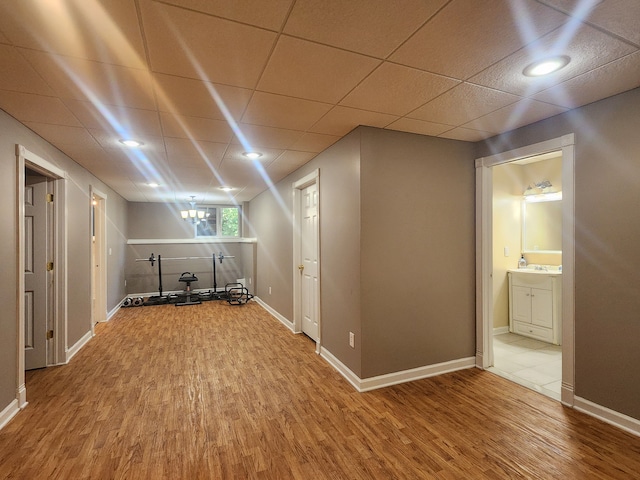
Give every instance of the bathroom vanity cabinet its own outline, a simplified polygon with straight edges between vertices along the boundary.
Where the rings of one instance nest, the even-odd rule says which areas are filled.
[[[509,284],[509,330],[514,333],[559,345],[561,344],[561,314],[562,310],[561,293],[561,273],[527,270],[510,270],[508,274]]]

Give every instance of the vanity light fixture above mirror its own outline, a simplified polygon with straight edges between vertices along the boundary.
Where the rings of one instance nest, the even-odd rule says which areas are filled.
[[[533,194],[528,195],[524,195],[524,200],[529,203],[542,202],[548,202],[562,200],[562,192],[551,192],[547,193]]]

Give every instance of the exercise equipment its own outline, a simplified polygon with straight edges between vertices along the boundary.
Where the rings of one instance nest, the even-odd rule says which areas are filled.
[[[254,296],[249,293],[248,289],[244,287],[243,283],[230,283],[225,286],[226,299],[229,304],[234,305],[242,305],[248,302]]]
[[[196,276],[190,272],[183,272],[179,278],[179,282],[187,283],[185,288],[186,294],[186,301],[182,302],[175,303],[175,306],[184,306],[200,304],[202,302],[198,299],[196,300],[192,300],[191,289],[191,282],[197,282],[198,280],[197,276]]]
[[[213,252],[211,256],[171,257],[167,257],[163,258],[159,253],[156,257],[152,251],[149,258],[139,258],[134,260],[137,262],[149,262],[152,268],[157,261],[158,267],[158,295],[151,296],[145,301],[143,301],[143,305],[147,306],[151,305],[174,304],[178,306],[193,305],[201,303],[202,301],[221,300],[225,300],[232,305],[242,305],[248,302],[253,297],[242,283],[228,283],[225,287],[223,291],[218,291],[216,261],[222,264],[224,259],[229,258],[235,258],[235,256],[226,256],[221,252],[217,255]],[[162,275],[162,261],[198,260],[199,259],[211,259],[212,265],[213,289],[205,291],[195,292],[191,289],[191,283],[199,280],[192,272],[183,272],[178,281],[187,284],[183,294],[179,294],[171,293],[167,295],[163,294]]]
[[[127,297],[123,302],[121,306],[124,307],[133,307],[142,306],[144,303],[144,299],[141,297],[131,298],[133,297]]]

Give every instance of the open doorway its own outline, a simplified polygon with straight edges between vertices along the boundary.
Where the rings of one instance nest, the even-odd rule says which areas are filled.
[[[92,299],[92,331],[96,323],[107,321],[106,291],[107,271],[107,259],[106,224],[106,195],[93,187],[91,189],[91,247],[92,269],[92,283],[91,287]]]
[[[294,202],[294,238],[293,242],[294,260],[294,331],[304,333],[316,343],[316,353],[320,352],[321,339],[320,316],[320,266],[319,221],[320,217],[319,204],[319,170],[315,170],[293,184]]]
[[[18,351],[16,397],[20,409],[26,405],[25,369],[30,366],[25,363],[25,353],[30,348],[28,343],[42,340],[40,336],[44,333],[46,354],[44,367],[66,362],[66,295],[67,289],[66,266],[66,218],[64,214],[66,198],[66,175],[64,171],[20,145],[16,145],[17,171],[17,227],[17,298],[19,299],[16,320],[18,334],[16,339]],[[29,330],[28,323],[31,305],[26,278],[27,264],[31,261],[27,257],[27,250],[40,248],[33,242],[41,240],[34,229],[32,240],[28,241],[25,234],[27,221],[25,217],[36,213],[27,210],[27,204],[34,203],[29,198],[32,194],[40,196],[43,192],[45,196],[44,217],[38,220],[34,219],[28,221],[40,224],[48,221],[46,245],[47,257],[44,265],[31,254],[32,261],[40,264],[29,267],[34,271],[43,268],[46,272],[46,296],[45,305],[48,309],[44,323],[34,318],[34,329],[36,324],[40,325],[38,332]],[[27,335],[34,334],[34,340],[27,339]],[[34,224],[33,228],[40,228]]]
[[[562,365],[561,304],[562,246],[562,150],[492,166],[493,180],[492,184],[493,298],[493,364],[489,370],[514,382],[525,386],[557,400],[561,398]]]
[[[494,271],[494,259],[505,255],[504,245],[494,243],[493,193],[494,167],[545,155],[560,151],[562,160],[560,180],[562,187],[562,200],[561,211],[562,231],[561,240],[562,272],[555,281],[561,292],[556,298],[558,313],[562,319],[558,334],[561,345],[561,379],[559,400],[572,407],[574,391],[574,258],[574,136],[570,134],[554,139],[476,160],[477,224],[476,246],[477,296],[477,322],[476,365],[487,370],[495,365],[494,340],[494,284],[504,280],[500,271]],[[538,315],[531,303],[531,293],[538,295],[538,286],[533,284],[522,287],[518,294],[529,299],[517,305],[528,305],[529,311],[519,318],[519,329],[526,321],[525,316]],[[544,337],[543,332],[533,325],[524,333],[529,333],[528,339],[536,335]],[[517,251],[512,253],[509,248],[507,259],[513,257],[512,267],[517,270],[517,261],[521,252]],[[546,297],[541,294],[541,301],[547,305],[554,300],[550,292]],[[540,290],[553,290],[552,281],[550,285]],[[520,228],[516,228],[516,235],[521,235]],[[538,257],[541,266],[548,266]],[[553,334],[548,340],[555,340]]]

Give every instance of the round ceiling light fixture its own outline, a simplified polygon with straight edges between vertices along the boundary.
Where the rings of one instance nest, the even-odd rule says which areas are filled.
[[[158,183],[154,182],[150,182],[146,184],[148,185],[146,186],[148,186],[152,188],[158,188],[160,185]]]
[[[221,190],[227,192],[234,190],[234,187],[226,186],[222,186],[218,188]]]
[[[259,158],[262,157],[262,153],[257,152],[253,151],[248,151],[250,152],[243,152],[242,155],[250,159],[254,160]]]
[[[550,57],[530,63],[523,71],[523,75],[531,77],[538,77],[548,75],[557,71],[565,67],[570,62],[571,58],[565,55]]]
[[[141,141],[133,139],[120,139],[119,142],[124,145],[130,147],[140,147],[145,144]]]

